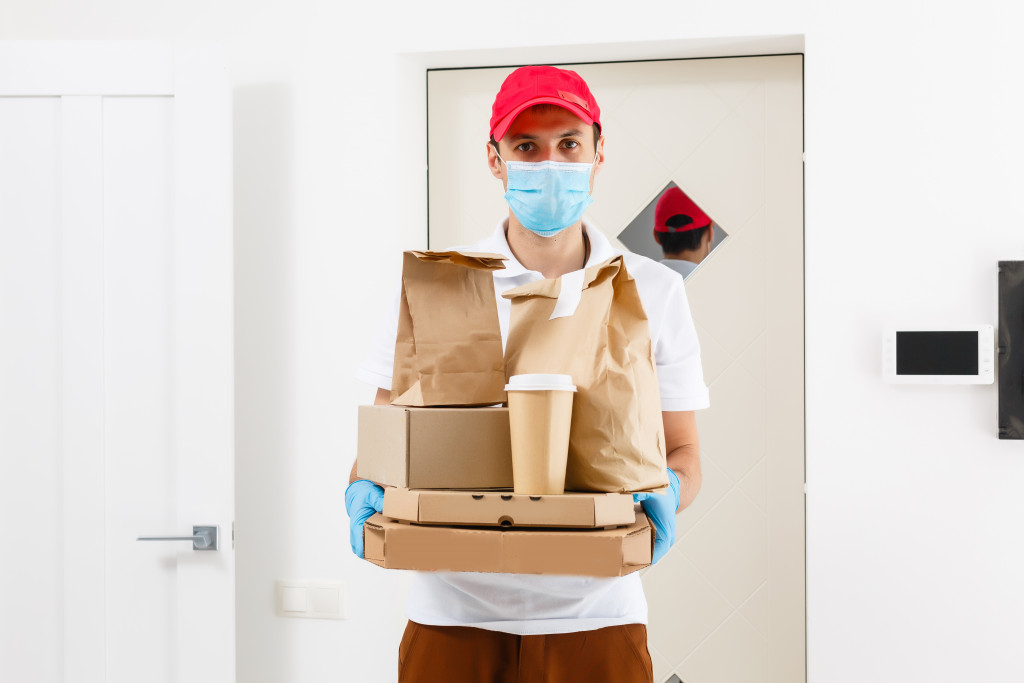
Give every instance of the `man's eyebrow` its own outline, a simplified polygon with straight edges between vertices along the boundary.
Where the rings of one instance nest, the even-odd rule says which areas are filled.
[[[579,137],[583,135],[583,132],[577,129],[572,129],[565,132],[558,136],[560,138],[575,137]]]

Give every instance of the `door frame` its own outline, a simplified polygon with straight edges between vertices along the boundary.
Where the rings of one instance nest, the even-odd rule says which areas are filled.
[[[430,247],[428,236],[427,125],[427,72],[436,69],[465,69],[541,63],[558,64],[603,63],[607,62],[793,55],[805,56],[804,38],[801,34],[780,36],[701,39],[574,46],[552,46],[452,52],[431,52],[400,55],[398,67],[398,89],[407,97],[421,106],[408,107],[398,115],[398,141],[396,153],[396,179],[410,200],[398,207],[397,238],[404,244],[418,244],[425,249]],[[802,502],[803,536],[801,540],[803,624],[802,654],[803,680],[807,678],[808,647],[807,600],[807,510],[805,497]],[[806,369],[805,365],[806,327],[802,318],[806,309],[806,266],[801,274],[800,321],[803,332],[798,364],[802,380],[801,402],[806,405]],[[804,476],[806,480],[806,422],[801,422],[799,440]],[[796,438],[780,432],[774,436],[795,447]],[[806,213],[802,212],[802,234],[806,235]],[[802,78],[801,90],[807,92]],[[806,131],[806,117],[801,128]]]

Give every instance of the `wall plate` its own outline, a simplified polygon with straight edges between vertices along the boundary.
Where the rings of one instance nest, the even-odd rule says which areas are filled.
[[[334,581],[317,581],[278,579],[276,583],[276,611],[278,616],[323,619],[345,619],[345,589],[343,583]]]

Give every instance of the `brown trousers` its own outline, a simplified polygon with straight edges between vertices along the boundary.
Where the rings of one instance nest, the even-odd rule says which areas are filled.
[[[631,624],[575,633],[523,636],[467,627],[448,627],[423,625],[409,621],[399,648],[399,683],[653,683],[652,662],[648,651],[646,625]]]

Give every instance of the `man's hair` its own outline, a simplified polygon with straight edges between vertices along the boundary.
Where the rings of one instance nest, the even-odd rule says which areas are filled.
[[[710,224],[704,227],[673,233],[659,233],[661,247],[664,254],[676,254],[683,251],[687,251],[697,249],[706,232],[714,227]],[[681,228],[693,222],[692,218],[684,214],[677,214],[666,220],[666,225],[675,228]]]
[[[531,112],[542,114],[546,113],[557,107],[557,105],[546,103],[534,104],[529,108]],[[596,150],[597,144],[600,137],[600,127],[596,124],[591,124],[595,149]],[[490,138],[490,143],[497,152],[498,150],[498,144],[493,135]]]

